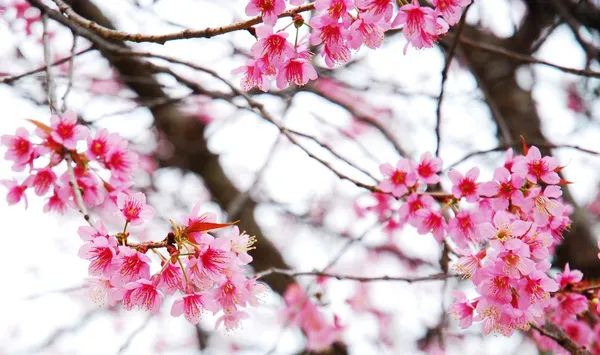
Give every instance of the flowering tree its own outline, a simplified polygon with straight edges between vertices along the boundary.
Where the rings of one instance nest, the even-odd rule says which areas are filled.
[[[52,317],[45,333],[29,334],[19,306],[6,321],[8,338],[0,342],[0,352],[83,352],[82,348],[135,353],[188,352],[195,348],[222,353],[416,353],[491,352],[489,334],[498,334],[504,344],[497,353],[536,351],[581,354],[600,353],[599,295],[600,255],[593,231],[598,202],[589,193],[597,179],[596,125],[600,6],[592,1],[345,0],[168,1],[0,0],[5,41],[0,76],[12,121],[3,130],[6,202],[29,208],[21,214],[28,224],[7,220],[20,234],[8,243],[9,265],[25,269],[28,252],[37,268],[76,256],[48,277],[45,289],[29,282],[20,303],[35,303],[52,295],[79,306],[76,323],[63,327],[60,314]],[[40,221],[76,221],[77,227],[57,227],[61,251],[28,228],[51,228]],[[76,284],[62,288],[55,284],[72,274]],[[89,324],[96,324],[95,331],[82,331]]]

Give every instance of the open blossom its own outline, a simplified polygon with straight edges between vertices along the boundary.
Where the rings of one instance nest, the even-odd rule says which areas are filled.
[[[493,197],[492,202],[492,206],[497,210],[504,210],[508,208],[510,202],[515,199],[523,198],[523,192],[519,189],[523,186],[524,180],[520,175],[512,174],[504,167],[495,168],[494,175],[494,181],[487,182],[480,184],[479,191],[482,196]]]
[[[582,280],[583,276],[582,272],[576,269],[571,271],[570,268],[569,263],[566,263],[564,269],[563,273],[558,273],[557,280],[561,289],[565,288],[569,285],[574,285],[578,283]]]
[[[453,291],[453,295],[456,300],[456,302],[451,306],[450,311],[458,320],[459,318],[459,324],[461,328],[465,329],[471,326],[473,319],[475,307],[472,302],[470,302],[462,292],[458,291]]]
[[[286,87],[290,84],[294,84],[298,86],[303,86],[310,80],[315,80],[318,76],[314,68],[309,60],[303,58],[299,57],[290,58],[282,65],[277,76],[276,82],[279,89],[282,89]]]
[[[11,180],[0,180],[0,184],[8,188],[8,193],[6,199],[9,205],[14,205],[23,200],[27,209],[28,203],[27,198],[25,192],[28,187],[26,183],[20,184],[15,180],[13,179]]]
[[[296,56],[296,51],[291,43],[287,39],[289,33],[282,31],[273,33],[273,27],[268,25],[264,25],[256,28],[256,33],[259,40],[251,47],[251,53],[257,58],[262,57],[266,57],[271,64],[275,66],[280,66],[284,62],[286,58]]]
[[[476,181],[479,176],[479,170],[476,166],[467,172],[464,176],[456,170],[451,170],[448,174],[448,176],[453,183],[452,192],[455,198],[459,199],[465,197],[468,202],[476,202],[479,198],[479,185]]]
[[[471,3],[471,0],[433,0],[433,4],[438,11],[451,26],[457,24],[461,17],[462,9]]]
[[[60,214],[64,214],[66,212],[68,199],[69,199],[70,191],[65,189],[57,188],[56,185],[53,191],[53,195],[47,198],[47,201],[43,209],[44,213],[50,212],[51,211],[56,212]]]
[[[315,9],[323,13],[323,16],[327,16],[331,21],[337,21],[340,19],[345,19],[349,18],[348,11],[350,9],[354,6],[354,0],[315,0]]]
[[[313,27],[310,37],[310,45],[317,45],[323,43],[323,48],[321,53],[325,60],[327,66],[333,68],[336,63],[346,63],[350,58],[350,52],[349,45],[346,40],[349,39],[349,34],[348,30],[343,24],[336,21],[332,21],[324,16],[312,18],[310,22]]]
[[[447,228],[447,224],[443,216],[441,211],[436,211],[425,208],[417,211],[416,216],[415,225],[419,234],[423,234],[431,232],[436,240],[441,243],[445,235],[445,232]]]
[[[8,149],[4,155],[4,159],[14,161],[13,170],[18,171],[22,171],[26,165],[32,162],[34,150],[33,145],[29,140],[29,133],[25,128],[21,127],[16,130],[15,135],[3,135],[0,139],[1,144],[7,146]]]
[[[101,276],[110,277],[118,267],[115,261],[118,249],[117,248],[117,242],[115,238],[96,237],[81,246],[78,253],[79,257],[90,261],[89,268],[88,268],[90,276]]]
[[[217,304],[212,297],[212,296],[206,293],[199,293],[188,287],[187,293],[181,298],[174,301],[171,310],[171,316],[177,317],[183,314],[186,320],[193,324],[197,324],[199,321],[202,314],[207,310],[216,313],[219,309]]]
[[[82,226],[78,228],[78,234],[83,241],[91,241],[99,237],[109,238],[108,231],[101,220],[99,220],[92,226]]]
[[[118,246],[119,253],[115,261],[118,271],[115,280],[120,282],[120,284],[125,284],[142,279],[149,279],[150,276],[149,271],[149,264],[151,261],[148,256],[126,246]]]
[[[385,178],[378,184],[381,191],[387,193],[391,193],[396,197],[401,197],[407,193],[409,188],[411,188],[417,183],[417,177],[412,162],[407,159],[402,159],[397,162],[395,170],[390,164],[382,164],[379,169]]]
[[[109,149],[105,156],[104,161],[105,167],[111,171],[111,179],[129,180],[132,176],[134,170],[137,166],[138,162],[138,155],[134,152],[128,149],[128,143],[126,140],[113,138]]]
[[[238,226],[234,226],[230,234],[226,237],[229,243],[229,250],[236,255],[237,259],[239,265],[245,265],[249,263],[254,259],[248,254],[248,251],[255,248],[251,246],[256,242],[256,237],[251,237],[245,233],[240,233]]]
[[[184,287],[184,279],[183,274],[179,265],[171,261],[167,261],[159,275],[159,288],[165,291],[169,296],[180,290],[183,291]]]
[[[157,288],[158,282],[158,278],[155,274],[151,280],[142,279],[129,283],[124,286],[125,292],[123,299],[123,305],[126,310],[130,310],[135,306],[146,311],[157,313],[159,310],[164,297],[161,291]]]
[[[363,18],[357,18],[352,24],[349,29],[349,46],[354,49],[359,49],[363,44],[372,49],[376,49],[382,46],[384,38],[384,33],[388,27],[375,22],[370,22]]]
[[[246,15],[250,16],[261,15],[264,23],[270,25],[274,25],[277,21],[278,15],[284,12],[286,6],[284,0],[251,0],[248,4],[245,9]]]
[[[393,13],[393,6],[392,1],[388,0],[356,0],[355,2],[357,7],[365,11],[364,16],[371,22],[381,21],[384,22],[388,22],[391,20]]]
[[[255,87],[265,92],[269,91],[270,83],[268,76],[268,71],[264,69],[259,60],[248,60],[246,65],[237,68],[231,71],[234,74],[245,73],[241,80],[241,86],[244,91],[248,91]]]
[[[441,180],[438,174],[442,168],[442,160],[437,157],[434,158],[430,152],[425,152],[421,157],[420,164],[415,168],[418,178],[426,184],[436,184]]]
[[[109,134],[108,130],[103,128],[96,132],[94,137],[91,135],[87,137],[88,150],[84,153],[86,157],[91,160],[105,160],[107,154],[110,149],[112,144],[115,139],[115,136]]]
[[[517,174],[533,183],[537,183],[540,180],[547,184],[556,184],[560,182],[560,177],[555,171],[558,166],[557,158],[546,156],[542,158],[541,154],[538,148],[534,146],[530,147],[526,157],[513,164],[513,171]]]
[[[146,204],[146,198],[144,194],[140,192],[141,193],[136,193],[131,196],[124,193],[119,193],[117,197],[117,205],[121,214],[125,219],[128,222],[132,225],[141,225],[144,220],[149,220],[154,216],[155,212],[154,208]]]
[[[428,7],[421,7],[418,0],[413,0],[410,4],[402,6],[392,24],[393,28],[404,24],[403,32],[409,43],[413,45],[416,48],[421,48],[432,45],[430,42],[432,36],[437,36],[438,32],[438,20],[434,10]],[[407,46],[405,46],[404,53],[406,53]]]
[[[28,179],[28,185],[34,188],[35,193],[41,196],[46,194],[52,185],[53,185],[57,178],[56,174],[52,170],[51,168],[45,168],[37,171],[35,175],[30,176]]]
[[[76,148],[76,144],[80,140],[86,139],[90,131],[85,126],[77,124],[77,117],[75,112],[68,110],[61,116],[53,115],[50,119],[51,127],[52,129],[51,136],[54,141],[72,150]]]

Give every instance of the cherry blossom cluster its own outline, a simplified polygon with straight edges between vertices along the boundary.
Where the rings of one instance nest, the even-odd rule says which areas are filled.
[[[402,27],[407,43],[404,49],[405,54],[409,44],[418,49],[430,47],[453,25],[459,21],[464,7],[471,3],[471,0],[433,0],[434,8],[423,6],[416,0],[409,4],[407,0],[397,1],[401,5],[395,16],[393,0],[316,0],[314,3],[316,14],[307,24],[300,15],[294,16],[293,21],[278,31],[273,31],[279,17],[286,9],[286,0],[250,0],[246,8],[246,14],[250,16],[261,15],[264,25],[255,28],[258,41],[250,48],[253,58],[245,65],[234,70],[233,73],[243,73],[241,84],[242,88],[247,91],[255,87],[263,91],[269,91],[271,78],[276,78],[277,88],[282,89],[291,84],[301,86],[317,78],[317,73],[311,62],[312,54],[307,48],[307,44],[314,46],[322,44],[321,54],[327,66],[332,68],[337,64],[347,63],[351,57],[351,50],[358,50],[364,45],[372,49],[378,49],[382,44],[386,30]],[[310,35],[298,41],[298,31],[305,23],[311,30]],[[287,40],[289,35],[285,30],[293,24],[296,32],[294,45]],[[305,2],[301,0],[289,0],[291,5],[300,5]]]
[[[138,155],[128,149],[128,142],[115,133],[109,134],[105,128],[92,135],[87,127],[78,123],[76,113],[67,110],[62,116],[52,115],[49,126],[36,121],[31,121],[37,126],[33,138],[26,128],[18,128],[15,135],[3,135],[0,142],[8,148],[4,158],[13,162],[12,170],[21,172],[27,170],[28,176],[20,183],[15,180],[4,180],[0,182],[10,190],[7,197],[9,204],[15,204],[22,200],[27,204],[26,190],[31,188],[39,197],[48,195],[43,212],[53,211],[63,214],[69,206],[79,210],[68,169],[61,169],[61,164],[68,158],[77,164],[72,170],[86,208],[104,207],[108,204],[115,204],[119,192],[128,192],[132,184],[131,179],[137,166]],[[86,150],[82,152],[76,150],[77,146],[87,146]]]
[[[462,292],[455,292],[457,300],[450,310],[459,318],[461,327],[467,328],[475,321],[482,323],[484,335],[493,332],[509,336],[517,329],[526,330],[533,324],[543,325],[547,312],[551,309],[558,314],[563,314],[556,300],[563,296],[550,297],[559,290],[559,283],[546,274],[550,267],[549,259],[555,247],[562,239],[563,232],[569,227],[571,208],[562,202],[560,185],[568,183],[559,177],[558,172],[562,169],[554,157],[542,156],[537,146],[528,148],[524,145],[526,156],[514,156],[511,148],[507,151],[504,166],[495,169],[492,181],[480,181],[479,170],[476,166],[464,174],[456,170],[450,170],[448,176],[452,184],[450,193],[426,191],[440,181],[441,160],[426,152],[418,163],[403,158],[394,166],[385,163],[380,168],[384,178],[378,185],[380,192],[375,195],[376,204],[356,207],[359,213],[375,213],[381,221],[388,220],[385,228],[389,231],[397,230],[407,224],[415,227],[419,234],[432,234],[437,241],[446,243],[457,258],[452,266],[460,274],[472,281],[478,296],[469,300]],[[400,200],[400,207],[396,207],[396,199]]]
[[[86,243],[79,249],[79,256],[90,261],[89,270],[92,286],[92,298],[100,305],[113,305],[121,300],[125,309],[130,310],[135,307],[150,312],[158,312],[166,295],[178,295],[171,307],[171,315],[176,317],[182,315],[192,324],[198,323],[203,313],[209,311],[215,314],[223,312],[216,322],[216,328],[222,324],[229,330],[237,328],[241,320],[247,318],[247,313],[242,310],[248,306],[258,306],[259,298],[267,290],[265,285],[247,277],[245,266],[253,259],[247,252],[253,248],[254,238],[240,232],[236,225],[227,235],[216,238],[206,232],[231,225],[215,223],[216,215],[209,213],[199,215],[199,204],[182,225],[173,223],[173,231],[161,242],[130,243],[126,225],[139,225],[153,215],[153,209],[145,203],[145,197],[141,192],[130,196],[120,195],[118,204],[119,210],[126,222],[124,232],[110,235],[100,220],[93,227],[85,226],[79,228],[79,235]],[[151,273],[151,258],[146,254],[151,249],[160,259],[160,269]],[[166,248],[167,256],[156,250]]]
[[[7,147],[5,159],[13,162],[12,169],[27,175],[21,183],[14,179],[0,181],[8,190],[7,200],[10,205],[23,200],[27,206],[26,190],[31,189],[39,196],[48,196],[43,210],[64,213],[69,207],[82,212],[89,226],[80,227],[78,232],[84,243],[79,252],[80,257],[89,261],[90,289],[93,300],[102,305],[113,305],[120,301],[128,311],[135,307],[152,312],[158,312],[166,295],[180,294],[171,307],[172,316],[183,316],[192,323],[197,323],[203,312],[222,313],[217,320],[217,327],[222,323],[228,329],[235,329],[248,314],[242,310],[249,305],[257,306],[260,295],[266,292],[266,286],[247,276],[246,266],[253,260],[248,253],[256,239],[240,231],[236,225],[226,235],[216,238],[206,232],[232,225],[216,223],[216,215],[211,213],[200,214],[198,204],[182,224],[171,222],[173,230],[162,241],[137,243],[131,241],[133,234],[127,227],[143,225],[154,216],[155,210],[146,203],[146,197],[142,192],[133,193],[131,182],[139,157],[128,149],[128,142],[116,134],[103,129],[92,134],[86,126],[79,124],[75,112],[67,111],[61,115],[52,115],[49,126],[34,120],[28,120],[36,126],[34,137],[24,128],[18,128],[15,135],[1,136],[1,143]],[[118,233],[110,233],[102,219],[95,222],[86,211],[92,208],[114,211],[115,219],[122,227]],[[152,271],[152,258],[146,254],[150,251],[160,262],[160,269]]]

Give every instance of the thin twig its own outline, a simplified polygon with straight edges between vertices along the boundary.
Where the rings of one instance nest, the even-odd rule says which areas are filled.
[[[84,203],[80,188],[77,182],[72,164],[72,159],[70,154],[66,154],[65,158],[67,165],[67,169],[69,177],[69,182],[73,190],[75,201],[80,213],[81,213],[88,224],[93,227],[95,223],[93,218],[90,215]]]
[[[67,4],[61,0],[54,0],[54,1],[62,13],[68,16],[69,19],[75,22],[80,26],[94,32],[105,39],[114,40],[136,42],[147,42],[163,44],[168,41],[181,39],[200,38],[208,38],[236,31],[246,30],[255,25],[262,23],[262,17],[258,16],[248,20],[229,25],[212,28],[207,28],[200,30],[192,30],[188,29],[178,32],[159,35],[147,35],[139,33],[129,33],[106,28],[79,15]],[[299,6],[286,11],[279,15],[279,18],[286,17],[291,17],[299,13],[310,11],[314,9],[314,3],[310,3],[305,5]]]
[[[257,278],[261,278],[273,274],[279,274],[286,275],[291,277],[308,276],[327,277],[334,278],[338,280],[349,280],[361,282],[395,281],[407,282],[410,283],[426,281],[433,281],[444,280],[450,278],[458,277],[460,275],[457,275],[442,273],[419,277],[406,277],[390,276],[370,277],[366,277],[349,275],[345,275],[320,271],[309,271],[299,272],[287,269],[271,268],[254,275]]]
[[[451,63],[456,51],[456,49],[465,25],[467,13],[473,4],[472,1],[465,9],[459,22],[455,37],[447,54],[445,61],[445,65],[442,72],[441,87],[439,96],[437,102],[435,135],[436,133],[436,143],[435,156],[439,156],[440,147],[441,143],[441,108],[444,95],[445,92],[444,89]]]
[[[574,355],[591,355],[591,353],[587,350],[578,346],[571,338],[567,336],[563,330],[557,325],[547,320],[545,326],[541,327],[534,324],[531,325],[531,327],[541,333],[541,334],[554,340],[565,349],[570,352]]]
[[[44,57],[46,68],[46,83],[48,95],[48,99],[49,105],[51,112],[55,113],[59,112],[56,102],[55,89],[54,82],[51,70],[51,58],[50,47],[48,37],[48,16],[44,13],[42,17],[43,31],[43,37],[42,35]]]
[[[71,50],[71,54],[69,62],[68,80],[67,87],[62,97],[62,111],[66,111],[66,101],[67,97],[71,90],[73,85],[74,63],[76,44],[77,46],[77,40],[78,36],[73,32],[73,40]]]

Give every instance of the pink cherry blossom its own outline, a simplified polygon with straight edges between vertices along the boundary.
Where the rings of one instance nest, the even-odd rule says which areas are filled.
[[[78,141],[81,140],[86,139],[89,134],[89,130],[85,126],[77,124],[77,116],[75,112],[68,110],[61,116],[53,115],[50,119],[51,127],[52,129],[51,136],[54,141],[64,146],[68,149],[74,150]]]
[[[374,22],[370,22],[363,18],[359,18],[353,22],[349,29],[349,44],[352,49],[359,49],[363,44],[372,49],[376,49],[382,46],[384,38],[384,33],[388,28],[388,26],[382,26],[381,24]]]
[[[109,238],[108,231],[102,221],[98,220],[93,226],[83,226],[79,227],[77,232],[80,237],[83,241],[91,241],[98,237]]]
[[[43,209],[45,213],[53,211],[63,215],[67,209],[67,204],[71,190],[63,189],[55,187],[53,191],[53,195],[47,198],[47,201]]]
[[[376,22],[381,20],[383,22],[388,22],[391,20],[393,13],[393,6],[391,1],[387,0],[355,0],[356,6],[365,12],[364,16],[366,16],[370,22]]]
[[[437,36],[438,31],[437,27],[438,23],[437,17],[432,8],[426,7],[421,7],[418,0],[413,0],[410,4],[402,6],[392,24],[392,27],[396,27],[400,25],[404,25],[403,32],[408,41],[407,45],[404,49],[405,54],[409,42],[411,44],[416,48],[422,48],[430,45],[431,36]]]
[[[154,208],[146,204],[146,196],[140,192],[134,194],[131,196],[124,193],[119,193],[117,197],[117,205],[121,215],[125,218],[126,221],[132,225],[141,225],[145,220],[149,220],[154,216],[155,212]]]
[[[286,58],[292,57],[296,55],[296,51],[291,43],[287,39],[289,33],[282,31],[273,33],[273,27],[268,25],[258,26],[256,30],[257,37],[260,39],[251,47],[251,53],[257,58],[262,57],[266,57],[271,65],[279,67],[284,62]]]
[[[57,179],[56,174],[49,168],[45,168],[37,171],[35,175],[30,176],[28,179],[28,185],[34,188],[34,190],[37,195],[45,195],[53,184],[54,184]]]
[[[412,162],[407,159],[402,159],[397,162],[395,170],[390,164],[382,164],[379,169],[385,178],[378,184],[381,191],[387,193],[391,193],[396,197],[403,197],[408,191],[408,189],[413,187],[417,181],[417,177]]]
[[[276,82],[279,89],[283,89],[290,84],[294,84],[298,86],[303,86],[310,80],[314,80],[318,77],[316,72],[310,61],[298,56],[294,58],[290,58],[285,62],[282,65],[277,76]]]
[[[500,167],[495,169],[494,174],[494,181],[492,181],[480,184],[479,192],[482,196],[493,197],[492,202],[492,206],[497,210],[503,210],[507,209],[512,199],[516,199],[523,198],[523,194],[520,190],[524,182],[523,178],[515,174],[512,175],[505,167]]]
[[[99,276],[110,277],[118,267],[116,260],[118,250],[117,247],[117,242],[115,238],[97,237],[88,241],[88,242],[81,246],[78,253],[79,257],[90,261],[88,269],[90,276]]]
[[[110,144],[110,148],[106,154],[104,160],[105,167],[110,170],[112,175],[111,178],[115,179],[126,180],[131,179],[135,168],[137,167],[138,162],[138,158],[137,154],[128,148],[128,143],[126,140],[113,138]]]
[[[465,329],[471,326],[473,318],[475,307],[467,298],[462,292],[458,291],[453,291],[453,295],[456,301],[450,308],[450,312],[459,320],[459,324],[461,328]]]
[[[124,286],[125,292],[123,299],[123,305],[126,310],[130,310],[135,306],[146,311],[154,313],[158,313],[164,297],[161,291],[157,288],[158,282],[158,276],[154,275],[151,280],[141,279],[137,281],[129,283]]]
[[[537,183],[540,180],[548,184],[556,184],[560,182],[560,176],[554,171],[558,166],[558,162],[556,158],[547,156],[542,158],[541,154],[538,148],[532,145],[529,150],[525,159],[522,159],[514,163],[513,167],[513,171],[517,174],[533,183]]]
[[[582,272],[576,269],[571,271],[568,263],[566,263],[564,269],[563,273],[559,273],[557,276],[557,280],[559,285],[562,290],[569,285],[574,285],[578,283],[582,280],[583,276]]]
[[[244,77],[242,77],[241,82],[242,89],[245,91],[248,91],[255,87],[265,92],[269,91],[270,82],[267,76],[268,72],[261,63],[260,60],[248,60],[246,65],[237,68],[231,71],[234,74],[244,73]]]
[[[192,289],[188,289],[187,293],[181,298],[174,301],[171,310],[171,316],[178,317],[183,314],[186,320],[193,324],[197,324],[199,321],[203,312],[208,310],[216,313],[219,308],[217,304],[208,293],[204,293],[194,292]]]
[[[442,15],[449,25],[454,25],[458,23],[461,17],[462,9],[471,3],[471,0],[433,0],[433,4],[436,8]]]
[[[247,313],[239,310],[235,308],[231,308],[233,309],[224,310],[222,315],[217,319],[215,324],[215,328],[219,328],[222,323],[227,331],[231,331],[236,329],[240,326],[240,321],[249,317]]]
[[[441,171],[442,167],[442,160],[437,157],[434,158],[430,152],[426,152],[421,156],[421,160],[419,164],[416,168],[417,175],[420,180],[427,184],[436,184],[440,181],[440,177],[436,174]]]
[[[418,234],[423,234],[431,232],[436,240],[441,243],[445,236],[445,232],[447,228],[447,224],[443,216],[441,211],[436,211],[428,209],[421,209],[416,212],[415,228],[416,226]]]
[[[10,180],[0,180],[0,184],[5,186],[8,190],[6,199],[9,205],[14,205],[23,200],[25,204],[25,208],[27,208],[28,204],[27,198],[25,192],[28,187],[25,182],[22,184],[20,184],[14,179]]]
[[[119,246],[118,248],[119,252],[117,257],[114,262],[117,266],[117,276],[115,280],[119,281],[122,285],[142,279],[150,279],[149,269],[150,270],[149,264],[151,261],[148,256],[126,246]],[[98,238],[93,241],[102,240],[102,238]]]
[[[248,254],[248,251],[256,248],[251,246],[256,242],[256,238],[240,232],[238,227],[234,226],[231,231],[231,232],[227,237],[229,244],[229,250],[237,257],[237,261],[239,265],[245,265],[249,263],[254,259]]]
[[[263,17],[263,22],[268,25],[274,25],[277,21],[278,15],[284,12],[286,6],[284,0],[251,0],[248,4],[245,9],[246,15],[251,16],[259,15]]]
[[[476,202],[479,198],[479,185],[476,181],[479,176],[479,170],[476,166],[467,172],[465,176],[456,170],[452,170],[447,174],[453,184],[452,191],[454,197],[458,199],[465,197],[468,202]]]
[[[7,146],[8,149],[3,158],[14,162],[13,170],[18,171],[22,171],[26,165],[31,164],[33,157],[34,149],[32,144],[29,139],[30,134],[25,128],[21,127],[16,130],[16,135],[4,135],[0,137],[1,144]]]
[[[171,295],[178,291],[184,291],[184,278],[181,269],[178,264],[170,261],[167,261],[159,275],[159,283],[158,285],[160,289],[164,290],[166,294]]]
[[[312,18],[310,22],[313,27],[310,37],[310,45],[317,45],[323,43],[323,48],[321,54],[324,57],[326,64],[329,68],[333,68],[336,63],[344,64],[350,59],[350,52],[349,45],[346,40],[349,39],[349,34],[348,30],[343,24],[336,21],[333,21],[326,16]]]
[[[354,0],[315,0],[315,9],[318,11],[323,13],[323,16],[327,16],[332,21],[336,21],[336,22],[340,19],[345,19],[349,18],[348,10],[353,8],[354,4]]]

